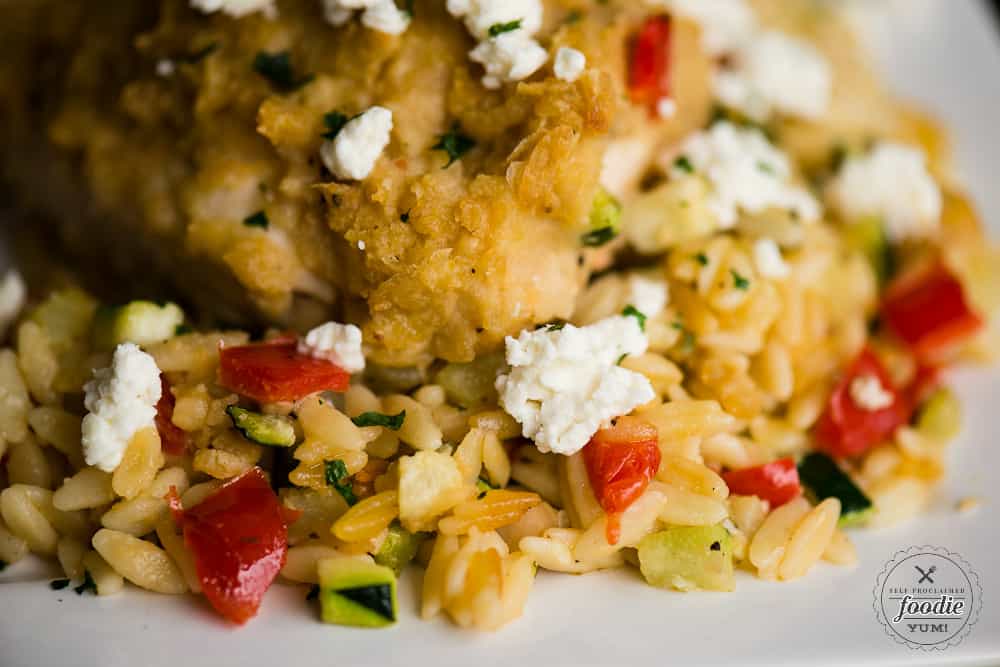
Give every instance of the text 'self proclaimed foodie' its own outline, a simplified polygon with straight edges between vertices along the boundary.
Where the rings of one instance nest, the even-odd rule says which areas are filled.
[[[411,567],[420,578],[420,616],[445,616],[463,629],[495,630],[521,617],[539,569],[571,574],[631,566],[654,588],[738,593],[738,570],[776,584],[856,562],[851,534],[918,518],[943,475],[946,447],[960,429],[961,405],[946,383],[949,367],[996,357],[1000,262],[950,165],[947,135],[934,120],[886,93],[832,2],[804,0],[177,0],[102,2],[39,1],[6,4],[0,31],[0,173],[21,220],[12,233],[17,265],[0,284],[0,313],[8,345],[0,354],[0,567],[13,567],[30,553],[58,561],[66,578],[52,584],[104,596],[122,592],[125,582],[158,593],[197,596],[234,624],[250,623],[272,584],[298,584],[318,623],[382,628],[398,620],[397,577]]]

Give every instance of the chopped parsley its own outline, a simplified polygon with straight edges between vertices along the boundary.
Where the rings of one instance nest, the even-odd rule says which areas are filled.
[[[622,353],[616,362],[616,365],[620,365],[627,357],[629,353]]]
[[[581,241],[584,246],[591,247],[599,247],[604,245],[609,242],[617,236],[617,232],[614,227],[608,226],[588,232],[581,237]]]
[[[66,578],[56,579],[49,582],[50,589],[55,590],[61,590],[66,588],[71,584],[70,580]]]
[[[264,229],[268,229],[269,225],[269,220],[264,210],[261,210],[244,219],[243,224],[248,227],[256,227]]]
[[[400,221],[405,224],[408,224],[410,220],[410,211],[408,211],[400,215]]]
[[[673,166],[675,169],[683,173],[690,174],[694,173],[694,167],[689,158],[685,155],[682,155],[674,160]]]
[[[522,24],[522,18],[505,23],[497,23],[490,26],[488,33],[490,37],[496,37],[502,34],[520,29]]]
[[[290,53],[286,51],[271,53],[261,51],[256,54],[253,63],[253,70],[271,82],[274,87],[283,92],[291,92],[307,84],[314,79],[312,75],[297,77],[291,62]]]
[[[456,122],[447,133],[439,136],[439,140],[437,144],[432,146],[431,150],[443,150],[448,156],[449,160],[444,169],[450,167],[453,163],[461,158],[476,145],[475,140],[461,133],[460,127]]]
[[[536,330],[544,328],[547,331],[557,331],[561,330],[565,327],[567,323],[562,320],[554,320],[547,323],[542,324],[537,327],[536,326]]]
[[[325,139],[330,140],[334,139],[344,126],[350,120],[347,115],[337,111],[334,111],[324,114],[323,121],[327,131],[320,135]]]
[[[672,328],[676,329],[682,333],[682,350],[689,353],[694,347],[696,339],[694,333],[687,329],[682,322],[677,321],[672,324]]]
[[[349,506],[356,504],[357,500],[351,485],[347,480],[349,476],[344,462],[339,459],[331,461],[326,461],[324,465],[324,472],[326,484],[335,488],[345,500]]]
[[[402,426],[405,420],[406,414],[405,409],[395,415],[390,415],[377,412],[365,412],[351,419],[354,424],[359,427],[378,426],[384,427],[397,432]]]
[[[97,595],[97,586],[93,579],[89,570],[85,570],[83,583],[73,589],[77,595],[83,595],[86,591],[90,591]]]
[[[174,336],[179,336],[189,334],[195,330],[193,328],[187,325],[182,324],[176,326],[174,332]]]
[[[772,175],[775,175],[775,168],[770,164],[766,162],[762,161],[757,161],[757,169],[762,172]]]
[[[310,587],[310,588],[305,599],[306,601],[310,601],[318,599],[320,591],[320,586],[315,584]]]
[[[698,253],[695,257],[696,261],[702,266],[707,266],[709,261],[707,255],[704,253]]]
[[[750,288],[750,281],[734,269],[731,269],[731,275],[732,275],[735,288],[744,291]]]
[[[629,303],[622,312],[622,315],[626,317],[634,317],[638,322],[639,326],[642,331],[645,331],[645,327],[647,316]]]

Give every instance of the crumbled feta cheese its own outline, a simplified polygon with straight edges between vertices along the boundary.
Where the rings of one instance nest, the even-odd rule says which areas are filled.
[[[176,67],[174,62],[169,59],[159,59],[156,64],[156,72],[159,77],[169,77],[174,74]]]
[[[366,244],[363,240],[359,240],[357,243],[357,248],[363,252],[366,248]]]
[[[650,382],[642,375],[618,366],[617,361],[625,354],[643,354],[649,345],[635,317],[615,316],[581,328],[568,324],[558,330],[543,328],[532,331],[524,330],[517,338],[506,337],[506,359],[511,368],[510,373],[497,378],[501,406],[522,425],[522,435],[533,440],[540,451],[570,455],[582,449],[597,430],[610,419],[626,414],[656,397]]]
[[[298,353],[331,361],[350,373],[358,373],[365,369],[365,361],[362,345],[362,332],[357,326],[349,324],[342,324],[334,322],[328,322],[309,331],[304,339],[300,339],[298,346]]]
[[[162,388],[159,369],[151,356],[132,343],[123,343],[116,348],[110,367],[96,370],[92,380],[85,385],[85,406],[88,411],[82,422],[82,445],[85,462],[107,472],[115,471],[120,462],[129,442],[137,432],[147,427],[155,427],[156,406],[161,396]]]
[[[325,140],[320,151],[324,164],[338,179],[362,180],[370,174],[377,160],[389,142],[393,123],[392,111],[383,107],[375,106],[346,123],[333,140]]]
[[[669,119],[675,116],[677,112],[677,105],[674,99],[667,97],[658,100],[656,108],[658,116],[663,119]]]
[[[722,55],[733,50],[742,44],[756,31],[757,22],[755,13],[745,0],[651,0],[651,4],[664,6],[673,13],[696,22],[701,26],[703,47],[708,54],[715,56]]]
[[[928,170],[925,155],[920,149],[895,143],[880,143],[869,155],[849,158],[827,192],[829,202],[848,220],[855,220],[867,216],[878,216],[883,220],[888,236],[894,241],[933,235],[938,228],[943,207],[941,189]]]
[[[771,208],[791,209],[802,221],[811,222],[819,218],[821,212],[819,204],[808,190],[791,182],[791,167],[788,157],[770,143],[760,131],[750,128],[744,129],[722,120],[714,124],[709,130],[695,134],[684,143],[681,153],[696,171],[704,175],[713,187],[707,206],[717,218],[720,228],[731,228],[737,223],[740,211],[755,214]],[[675,167],[674,176],[679,177],[686,175]]]
[[[753,256],[755,265],[759,274],[765,278],[780,280],[787,278],[790,273],[790,268],[783,258],[778,244],[773,239],[763,238],[757,240],[753,246]]]
[[[717,73],[714,80],[715,94],[724,105],[741,111],[752,119],[763,122],[774,112],[814,119],[823,116],[828,109],[832,95],[833,80],[829,64],[820,52],[810,44],[776,31],[767,31],[758,35],[734,53],[732,68]]]
[[[411,20],[411,13],[398,8],[394,0],[323,0],[324,17],[327,22],[336,26],[343,25],[353,17],[355,11],[362,11],[361,21],[364,26],[383,33],[394,35],[399,35],[406,31]]]
[[[867,411],[877,411],[889,407],[894,401],[894,395],[885,389],[877,375],[867,374],[854,378],[850,384],[849,391],[852,401],[859,407]]]
[[[574,82],[578,79],[585,69],[586,65],[586,58],[584,54],[576,49],[565,47],[560,47],[557,52],[554,63],[554,73],[558,79],[569,82]]]
[[[4,335],[9,327],[17,318],[24,306],[27,296],[27,290],[24,280],[18,271],[11,269],[5,275],[0,285],[0,338]]]
[[[483,65],[486,71],[482,81],[485,88],[498,89],[506,82],[514,82],[527,78],[543,66],[548,57],[548,52],[523,30],[514,30],[482,41],[469,53],[470,59]]]
[[[641,135],[633,138],[623,138],[610,141],[603,156],[600,183],[603,188],[619,199],[625,199],[644,173],[655,147],[653,139]]]
[[[668,286],[665,281],[649,279],[639,273],[633,273],[628,280],[629,293],[627,302],[649,318],[654,318],[663,313],[669,300]]]
[[[191,0],[190,4],[194,8],[204,13],[213,13],[220,10],[231,17],[238,18],[257,12],[262,12],[269,17],[273,17],[277,15],[275,0]]]
[[[448,0],[446,7],[450,14],[458,18],[463,18],[467,29],[477,40],[486,40],[489,36],[490,28],[496,25],[501,25],[519,21],[519,28],[529,35],[533,35],[541,28],[544,8],[541,0]]]

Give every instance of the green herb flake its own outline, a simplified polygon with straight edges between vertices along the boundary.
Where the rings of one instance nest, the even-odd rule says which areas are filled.
[[[269,80],[274,87],[283,92],[291,92],[307,84],[314,78],[311,74],[300,78],[296,76],[291,61],[290,53],[286,51],[271,53],[261,51],[256,54],[253,63],[253,68],[256,73]]]
[[[519,19],[504,23],[497,23],[490,26],[488,33],[490,37],[496,37],[502,34],[514,31],[520,29],[522,24],[522,19]]]
[[[731,274],[733,278],[734,286],[735,288],[740,290],[745,291],[750,288],[750,281],[734,269],[732,269]]]
[[[73,589],[77,595],[83,595],[85,592],[90,591],[97,595],[97,586],[93,579],[89,570],[85,570],[83,583]]]
[[[324,125],[328,130],[321,135],[324,139],[330,140],[334,139],[341,130],[350,120],[348,116],[338,111],[333,111],[323,115],[323,120]]]
[[[431,150],[443,150],[448,156],[449,160],[444,169],[450,167],[453,163],[461,158],[470,150],[477,145],[475,140],[461,133],[460,126],[456,123],[447,133],[439,136],[439,140],[437,144],[432,146]]]
[[[346,466],[342,460],[338,459],[331,461],[324,462],[324,472],[326,484],[335,488],[345,500],[350,507],[357,503],[357,499],[348,480],[349,476],[347,472]]]
[[[174,332],[174,336],[180,336],[188,334],[193,333],[194,329],[190,326],[182,324],[176,326]]]
[[[244,219],[243,224],[248,227],[255,227],[263,229],[269,229],[269,220],[264,210],[261,210]]]
[[[572,25],[578,22],[582,19],[583,15],[581,11],[577,10],[571,10],[565,19],[565,24]]]
[[[408,224],[410,220],[410,211],[408,211],[400,215],[400,221],[405,224]]]
[[[690,160],[686,155],[682,155],[675,159],[673,165],[674,169],[686,174],[693,174],[695,170],[693,165]]]
[[[682,333],[682,350],[685,352],[689,352],[693,350],[695,345],[696,339],[694,333],[689,330],[680,322],[674,322],[671,326]]]
[[[71,584],[70,580],[66,578],[56,579],[49,582],[50,589],[55,590],[61,590],[66,588]]]
[[[565,327],[567,323],[562,320],[554,320],[549,322],[541,324],[536,327],[536,330],[540,329],[544,329],[547,331],[557,331],[561,330]]]
[[[405,409],[395,415],[390,415],[377,412],[365,412],[351,419],[354,424],[359,427],[378,426],[384,427],[397,432],[402,426],[405,420],[406,414]]]
[[[647,316],[629,303],[622,311],[622,315],[626,317],[634,317],[638,322],[639,326],[642,331],[645,331]]]
[[[762,161],[757,161],[757,169],[762,172],[771,175],[775,175],[776,173],[774,166],[766,162]]]
[[[599,247],[604,245],[612,240],[617,236],[617,232],[614,228],[609,226],[591,231],[581,236],[581,243],[587,247]]]
[[[306,601],[317,600],[319,596],[320,590],[320,586],[314,583],[310,588],[306,596]]]
[[[616,365],[620,365],[627,357],[629,353],[622,353],[616,362]]]
[[[696,261],[702,266],[707,266],[709,262],[708,256],[704,253],[698,253],[695,257]]]

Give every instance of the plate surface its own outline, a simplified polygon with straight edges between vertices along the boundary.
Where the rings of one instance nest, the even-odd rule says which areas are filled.
[[[55,574],[36,561],[12,566],[0,577],[0,666],[40,665],[214,667],[221,665],[437,665],[682,665],[1000,665],[1000,575],[993,569],[1000,546],[1000,524],[992,513],[1000,506],[1000,445],[995,441],[1000,422],[994,403],[1000,392],[1000,371],[959,372],[954,379],[966,408],[966,430],[952,448],[949,474],[928,516],[888,531],[855,533],[861,564],[852,570],[821,565],[802,581],[772,585],[741,575],[736,594],[681,594],[654,590],[629,571],[575,577],[540,573],[524,618],[495,635],[462,634],[444,621],[424,623],[414,614],[417,586],[413,577],[401,583],[402,618],[395,628],[378,631],[355,631],[319,624],[300,587],[275,586],[257,619],[238,631],[225,625],[194,598],[175,599],[131,590],[114,598],[79,597],[70,590],[50,591],[44,581]],[[1000,99],[1000,41],[985,7],[975,0],[897,0],[864,10],[863,31],[881,69],[897,91],[940,115],[953,131],[960,168],[995,236],[1000,234],[1000,196],[993,162],[1000,153],[1000,127],[996,122]],[[926,543],[960,553],[979,574],[986,600],[978,623],[960,646],[941,652],[914,651],[890,641],[873,615],[873,590],[879,572],[897,551]],[[970,496],[982,498],[983,505],[973,513],[959,515],[954,509],[957,500]]]

